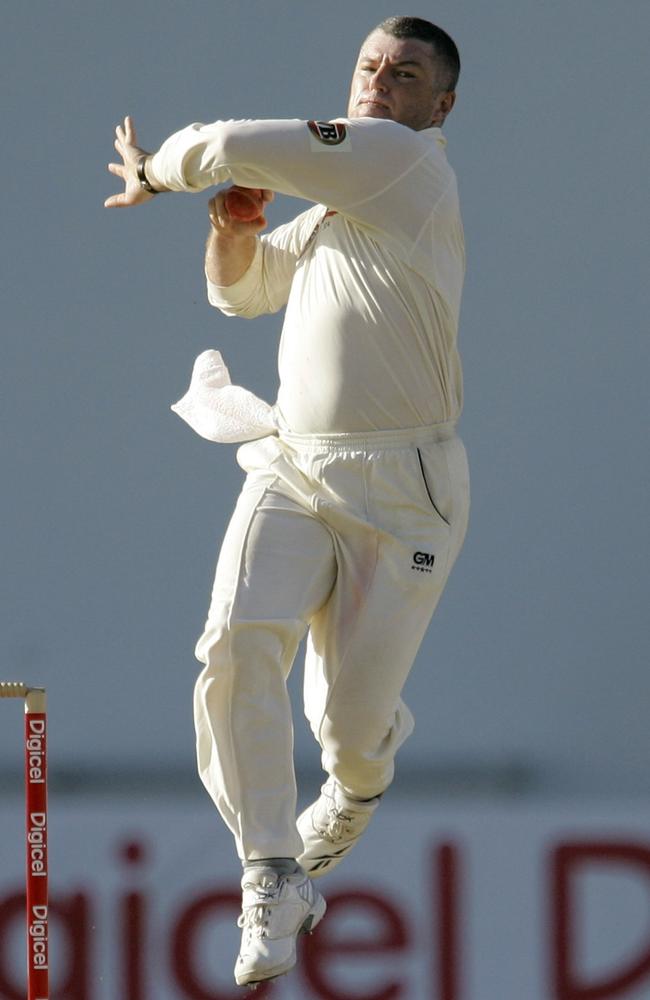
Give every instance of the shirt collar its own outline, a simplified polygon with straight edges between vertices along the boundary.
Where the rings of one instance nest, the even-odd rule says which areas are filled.
[[[443,134],[439,126],[431,126],[426,129],[421,130],[421,134],[428,136],[431,140],[437,142],[443,149],[447,144],[447,139]]]

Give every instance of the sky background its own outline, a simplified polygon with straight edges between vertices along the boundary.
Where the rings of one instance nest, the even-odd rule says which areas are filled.
[[[119,186],[107,170],[116,122],[132,113],[142,146],[154,150],[170,133],[192,121],[247,117],[330,118],[344,113],[355,54],[366,32],[389,13],[410,13],[437,21],[456,38],[463,64],[457,104],[445,127],[450,161],[458,176],[469,258],[460,335],[467,401],[460,427],[471,461],[473,507],[468,537],[404,695],[415,711],[417,730],[400,755],[401,767],[519,764],[530,771],[535,789],[550,793],[647,794],[650,789],[648,334],[648,127],[650,8],[646,0],[458,0],[398,9],[390,3],[169,0],[35,0],[4,11],[0,47],[4,131],[2,289],[4,362],[0,372],[1,524],[0,675],[49,688],[52,768],[99,766],[137,773],[141,767],[192,768],[191,690],[198,667],[192,652],[206,613],[218,546],[242,480],[233,449],[198,439],[168,408],[186,389],[195,355],[209,347],[221,349],[234,379],[273,402],[280,317],[228,321],[207,304],[202,266],[209,194],[161,197],[135,211],[106,211],[102,201]],[[8,705],[0,717],[0,758],[5,769],[20,760],[19,738]],[[297,708],[298,763],[317,765],[317,755]],[[270,212],[273,225],[294,216],[304,205],[279,197]],[[298,701],[301,664],[297,661],[291,686]]]

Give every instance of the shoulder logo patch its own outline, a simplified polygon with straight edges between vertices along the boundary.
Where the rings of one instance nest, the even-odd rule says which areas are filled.
[[[346,137],[346,127],[342,123],[310,120],[308,126],[313,136],[320,142],[326,145],[334,146],[342,143]]]

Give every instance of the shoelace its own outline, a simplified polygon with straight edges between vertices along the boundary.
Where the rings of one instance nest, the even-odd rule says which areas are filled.
[[[250,937],[256,936],[260,938],[266,936],[270,913],[270,908],[266,905],[262,903],[248,907],[242,912],[237,921],[237,926],[242,929],[245,929]]]
[[[352,833],[352,827],[353,817],[339,810],[333,805],[328,808],[327,825],[318,832],[330,841],[335,842]]]
[[[237,921],[237,926],[241,929],[245,928],[249,936],[265,937],[270,916],[270,907],[266,901],[274,897],[277,886],[263,885],[247,884],[246,888],[253,888],[260,902],[247,906],[240,915]]]

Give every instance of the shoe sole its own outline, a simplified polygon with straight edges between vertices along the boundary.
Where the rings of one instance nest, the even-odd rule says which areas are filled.
[[[295,966],[297,958],[295,948],[293,955],[288,963],[283,967],[273,969],[269,974],[257,979],[239,979],[235,976],[235,980],[238,986],[247,987],[253,990],[260,984],[280,977],[288,973]],[[297,933],[297,937],[303,934],[312,933],[314,929],[323,918],[327,909],[327,905],[323,897],[319,896],[315,903],[314,908],[307,916]]]

